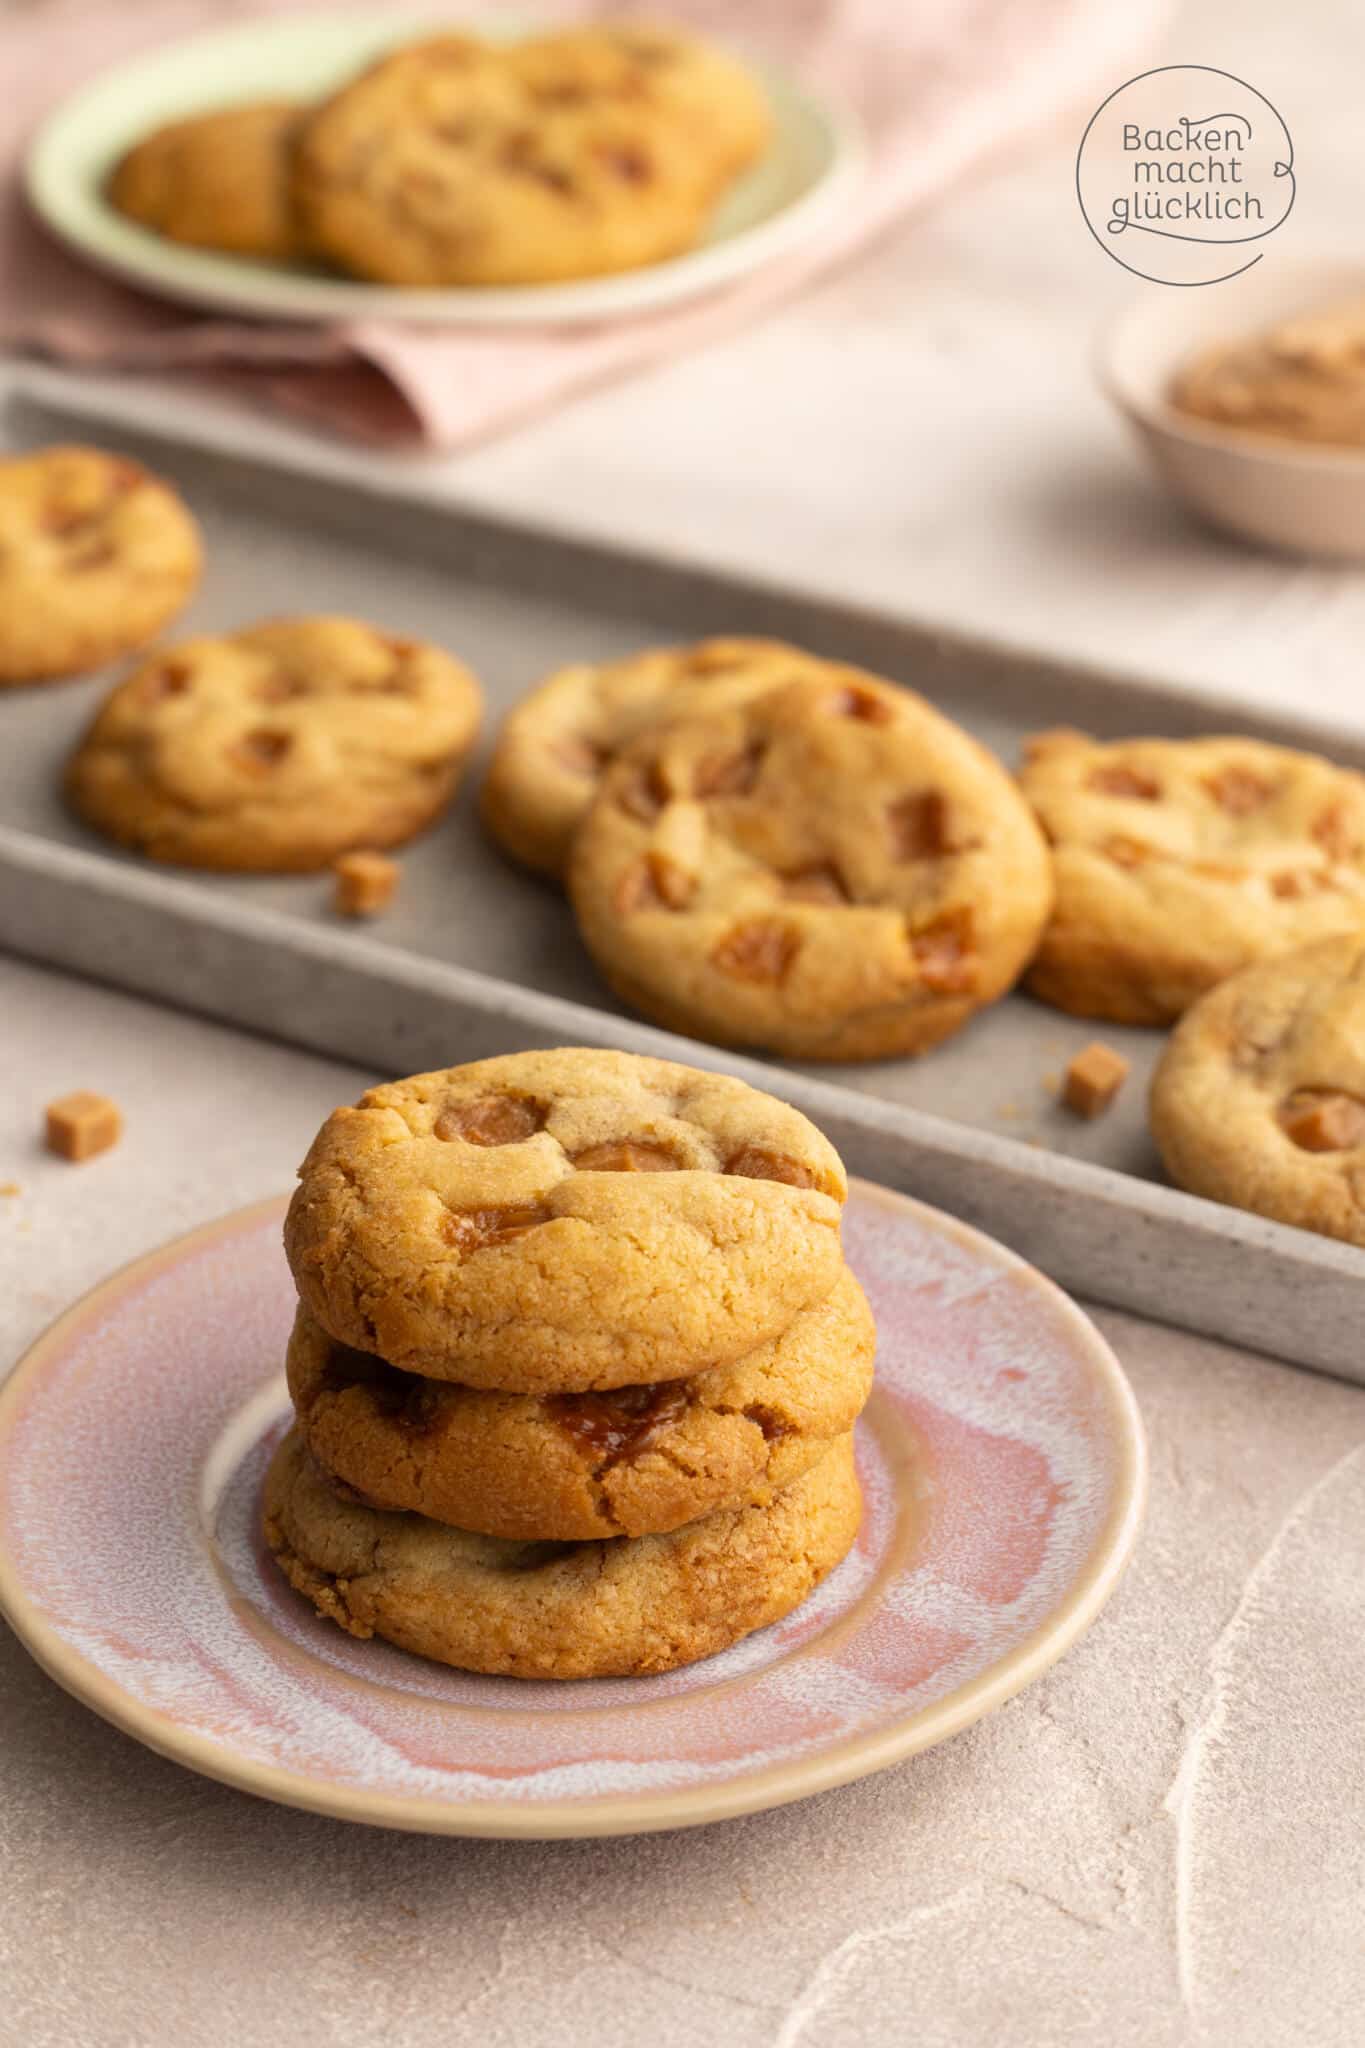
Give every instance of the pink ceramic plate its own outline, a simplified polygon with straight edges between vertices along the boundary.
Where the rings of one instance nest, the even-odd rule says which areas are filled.
[[[797,1614],[719,1657],[666,1677],[553,1686],[461,1674],[343,1634],[287,1590],[257,1531],[258,1482],[289,1411],[280,1368],[293,1297],[280,1246],[281,1202],[259,1205],[200,1230],[125,1270],[75,1307],[34,1347],[0,1395],[0,1605],[32,1653],[60,1683],[130,1734],[189,1766],[267,1797],[349,1818],[435,1832],[535,1837],[626,1832],[699,1823],[793,1800],[906,1758],[982,1717],[1056,1660],[1093,1619],[1123,1571],[1140,1521],[1146,1457],[1135,1403],[1117,1362],[1086,1318],[1054,1287],[995,1243],[908,1199],[859,1185],[848,1205],[845,1245],[880,1322],[878,1386],[859,1432],[866,1513],[857,1550]]]

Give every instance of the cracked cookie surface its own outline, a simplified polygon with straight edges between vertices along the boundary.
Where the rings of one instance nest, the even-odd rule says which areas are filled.
[[[407,1374],[333,1340],[300,1308],[288,1351],[288,1380],[301,1434],[325,1472],[375,1508],[411,1511],[463,1528],[510,1539],[584,1539],[665,1532],[732,1501],[767,1499],[818,1461],[833,1439],[851,1429],[871,1387],[876,1330],[862,1289],[845,1269],[827,1300],[797,1315],[780,1336],[729,1366],[688,1379],[594,1393],[535,1396],[475,1389]]]
[[[1150,1127],[1173,1180],[1193,1193],[1365,1246],[1365,934],[1326,940],[1246,969],[1204,996],[1180,1022],[1153,1077]]]
[[[291,147],[305,109],[303,103],[280,100],[218,109],[161,126],[144,136],[125,153],[110,176],[107,195],[117,211],[172,242],[260,259],[285,262],[300,252],[291,191]]]
[[[850,1436],[838,1439],[818,1464],[763,1505],[728,1507],[666,1534],[583,1543],[513,1543],[452,1528],[420,1516],[383,1513],[343,1499],[332,1489],[295,1430],[280,1444],[265,1479],[265,1539],[287,1579],[324,1616],[361,1639],[378,1635],[410,1652],[463,1669],[530,1678],[565,1679],[659,1673],[716,1653],[792,1611],[844,1557],[855,1540],[862,1507]]]
[[[470,672],[448,653],[347,618],[320,617],[268,622],[229,636],[195,639],[164,649],[111,692],[67,766],[66,789],[70,803],[87,822],[121,843],[162,861],[221,870],[280,872],[319,870],[345,851],[400,845],[433,821],[449,801],[478,728],[482,693]]]
[[[183,607],[199,578],[202,554],[197,525],[176,493],[133,460],[91,447],[57,446],[0,461],[0,686],[60,678],[89,670],[141,646]]]
[[[709,639],[691,645],[648,649],[613,662],[577,664],[549,675],[513,708],[501,725],[481,794],[481,812],[490,833],[514,858],[539,871],[563,877],[574,833],[590,808],[606,768],[623,747],[652,725],[745,701],[784,682],[827,672],[831,665],[783,642],[734,637]]]
[[[1030,740],[1019,779],[1053,847],[1056,905],[1029,974],[1031,992],[1070,1013],[1136,1024],[1163,1024],[1175,1019],[1206,990],[1250,963],[1342,931],[1365,930],[1365,778],[1314,756],[1247,739],[1216,737],[1179,741],[1137,739],[1103,745],[1078,732],[1057,731]]]
[[[754,1045],[800,1059],[857,1060],[920,1052],[939,1042],[1012,985],[1032,951],[1051,904],[1050,864],[1039,830],[1008,774],[976,741],[918,697],[856,670],[821,663],[821,671],[741,704],[647,730],[612,762],[574,841],[568,885],[582,934],[605,980],[628,1004],[672,1029],[724,1044]]]
[[[520,1392],[586,1391],[681,1378],[752,1352],[833,1289],[842,1263],[838,1223],[848,1184],[836,1151],[796,1109],[730,1078],[635,1055],[572,1048],[508,1055],[379,1087],[328,1118],[304,1162],[285,1226],[286,1251],[301,1298],[332,1337],[424,1376]]]
[[[295,200],[311,244],[355,274],[398,286],[503,286],[607,274],[662,260],[693,245],[724,185],[764,146],[769,119],[762,93],[738,64],[708,47],[663,30],[602,27],[499,45],[460,35],[435,38],[388,55],[326,102],[304,125],[295,157]]]

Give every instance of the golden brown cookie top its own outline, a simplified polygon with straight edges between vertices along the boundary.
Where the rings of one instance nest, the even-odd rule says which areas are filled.
[[[822,663],[820,671],[736,706],[647,731],[611,764],[575,842],[569,885],[585,936],[607,977],[633,1001],[699,1035],[817,1058],[867,1057],[929,1045],[1011,984],[1031,951],[1051,900],[1047,848],[1009,776],[977,742],[921,699],[855,670]]]
[[[1031,740],[1020,780],[1053,847],[1058,902],[1033,975],[1034,985],[1073,974],[1110,982],[1116,1006],[1105,1008],[1103,986],[1062,1006],[1128,1021],[1161,1021],[1178,1014],[1205,989],[1251,961],[1340,930],[1365,925],[1365,778],[1316,757],[1248,739],[1217,737],[1180,741],[1138,739],[1103,745],[1078,732],[1060,731]]]
[[[158,127],[138,141],[119,161],[109,179],[109,199],[118,211],[173,242],[271,260],[284,261],[299,253],[290,186],[290,160],[294,137],[305,108],[302,102],[273,100],[217,109]]]
[[[506,849],[532,867],[557,875],[564,873],[573,834],[590,806],[606,768],[623,747],[651,725],[734,704],[786,682],[828,673],[830,665],[784,642],[728,636],[675,647],[652,648],[608,663],[581,663],[556,671],[531,690],[503,720],[481,798],[486,823]]]
[[[1206,421],[1247,433],[1271,435],[1312,443],[1359,446],[1365,443],[1365,298],[1309,312],[1261,332],[1212,347],[1181,368],[1171,383],[1171,403],[1178,409]]]
[[[800,1112],[731,1078],[621,1053],[566,1049],[508,1055],[379,1087],[329,1117],[303,1164],[286,1226],[286,1248],[301,1296],[331,1335],[410,1370],[476,1385],[532,1392],[592,1389],[686,1376],[749,1352],[832,1288],[840,1266],[838,1223],[847,1183],[836,1152]]]
[[[482,701],[476,680],[456,658],[433,646],[342,617],[272,621],[228,636],[189,640],[159,652],[110,694],[78,748],[67,775],[70,797],[87,820],[164,858],[232,868],[305,868],[322,866],[350,846],[394,844],[421,827],[449,794],[453,770],[475,738]]]
[[[196,523],[177,495],[136,461],[91,447],[55,446],[0,461],[0,685],[77,672],[136,647],[181,607],[197,580],[202,560]]]
[[[1254,966],[1225,982],[1195,1005],[1179,1026],[1153,1079],[1152,1127],[1174,1177],[1185,1187],[1287,1222],[1365,1245],[1365,933],[1329,939]]]

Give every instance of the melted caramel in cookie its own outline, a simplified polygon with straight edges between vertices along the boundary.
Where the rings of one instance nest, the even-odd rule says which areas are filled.
[[[441,1410],[442,1389],[419,1376],[389,1365],[386,1361],[335,1341],[330,1348],[323,1377],[323,1390],[333,1394],[355,1386],[366,1388],[378,1412],[386,1419],[417,1435],[431,1431]]]
[[[1365,1101],[1344,1091],[1325,1089],[1302,1088],[1294,1091],[1281,1105],[1278,1113],[1280,1124],[1291,1141],[1302,1149],[1317,1153],[1350,1150],[1365,1146]]]
[[[610,1391],[551,1396],[545,1404],[559,1427],[593,1456],[609,1465],[636,1457],[657,1432],[675,1422],[689,1405],[686,1383],[669,1382],[625,1387]]]

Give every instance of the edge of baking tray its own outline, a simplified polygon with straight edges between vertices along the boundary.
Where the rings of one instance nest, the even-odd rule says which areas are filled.
[[[776,1067],[459,967],[416,957],[361,935],[341,932],[204,892],[186,881],[116,865],[97,855],[0,826],[0,943],[25,956],[386,1072],[421,1070],[517,1049],[577,1042],[658,1055],[733,1073],[794,1103],[826,1129],[854,1172],[938,1205],[1005,1241],[1065,1287],[1099,1301],[1358,1380],[1365,1380],[1360,1340],[1365,1252],[1190,1196]]]

